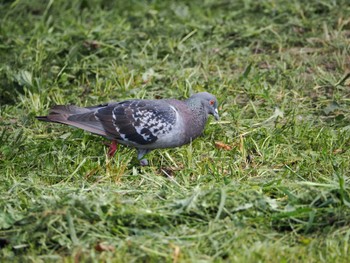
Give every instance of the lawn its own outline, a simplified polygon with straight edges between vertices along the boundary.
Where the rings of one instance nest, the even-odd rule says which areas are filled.
[[[350,7],[347,0],[277,0],[255,1],[248,0],[164,1],[51,0],[17,1],[3,0],[0,4],[0,258],[2,262],[208,262],[348,262],[350,255],[350,24]],[[57,104],[93,105],[132,98],[185,98],[199,91],[207,91],[216,95],[219,101],[220,122],[210,118],[203,135],[191,144],[179,148],[153,151],[148,155],[149,167],[139,167],[134,149],[121,146],[113,159],[108,158],[104,139],[75,128],[36,121],[35,116],[47,114],[50,106]]]

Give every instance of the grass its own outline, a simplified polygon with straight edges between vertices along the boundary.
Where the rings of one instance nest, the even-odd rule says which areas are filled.
[[[350,255],[350,191],[349,182],[350,160],[350,98],[348,74],[350,67],[350,9],[346,1],[242,1],[98,1],[19,1],[3,1],[0,5],[0,128],[0,192],[0,257],[5,261],[47,262],[51,261],[74,262],[84,261],[129,262],[347,262]],[[40,123],[33,116],[46,114],[51,105],[72,103],[83,106],[130,98],[187,98],[191,93],[205,90],[215,94],[220,102],[221,122],[210,121],[203,136],[189,145],[174,149],[154,151],[148,155],[150,167],[137,167],[135,150],[121,147],[114,159],[108,160],[102,139],[79,130],[54,124]]]

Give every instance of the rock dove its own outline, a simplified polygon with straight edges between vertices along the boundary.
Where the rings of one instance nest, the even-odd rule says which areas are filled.
[[[200,92],[183,101],[174,99],[144,100],[138,99],[134,99],[104,104],[96,106],[83,108],[72,105],[57,105],[52,108],[47,116],[37,116],[38,120],[64,124],[76,127],[104,137],[113,141],[110,151],[114,153],[116,147],[115,142],[125,145],[135,147],[138,152],[138,159],[142,165],[147,165],[147,160],[142,158],[146,154],[152,150],[160,148],[168,148],[177,147],[189,143],[202,134],[209,114],[213,115],[217,121],[219,119],[218,108],[218,103],[215,96],[206,92]]]

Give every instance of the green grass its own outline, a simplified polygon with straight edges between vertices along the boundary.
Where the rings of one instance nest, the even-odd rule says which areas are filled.
[[[350,189],[349,182],[350,160],[350,82],[347,74],[350,69],[350,8],[347,1],[303,1],[299,0],[287,1],[157,1],[62,1],[18,1],[0,2],[0,177],[0,261],[31,262],[63,261],[70,262],[89,261],[126,262],[348,262],[350,255]],[[46,114],[51,105],[72,103],[82,106],[130,98],[185,98],[198,91],[207,91],[216,95],[220,103],[221,122],[210,121],[203,135],[191,144],[180,148],[154,151],[148,155],[150,167],[137,167],[136,151],[122,146],[113,160],[107,158],[103,139],[73,128],[35,121],[35,116]],[[214,147],[217,141],[227,144],[231,151]]]

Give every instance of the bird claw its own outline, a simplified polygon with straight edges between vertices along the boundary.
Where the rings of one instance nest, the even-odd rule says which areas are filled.
[[[141,159],[140,161],[140,165],[143,166],[148,166],[148,160],[146,159]]]

